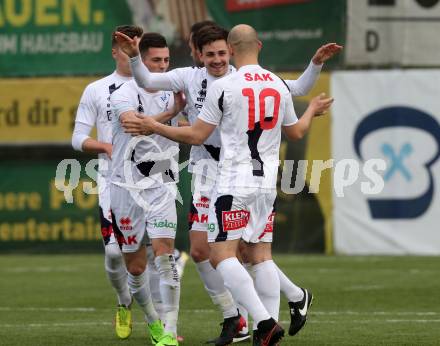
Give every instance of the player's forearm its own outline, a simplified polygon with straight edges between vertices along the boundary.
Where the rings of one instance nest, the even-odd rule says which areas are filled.
[[[184,143],[192,145],[200,145],[204,143],[204,139],[197,135],[194,130],[192,126],[180,127],[175,127],[169,126],[156,122],[155,121],[153,128],[153,132],[157,134],[177,142]]]
[[[311,61],[307,68],[297,80],[286,80],[287,85],[289,86],[290,90],[292,96],[304,96],[308,94],[315,84],[318,78],[321,71],[323,65],[318,65]]]
[[[139,87],[144,88],[163,90],[172,90],[172,84],[170,79],[166,73],[151,73],[142,61],[140,55],[130,58],[130,64],[133,76],[136,82]]]
[[[310,107],[308,107],[305,112],[294,126],[295,127],[296,125],[299,139],[303,138],[305,136],[309,129],[312,121],[315,114],[314,110]]]
[[[153,116],[150,116],[155,120],[163,124],[169,121],[176,116],[176,113],[170,110],[169,110]]]
[[[82,144],[82,149],[84,152],[93,153],[106,153],[106,146],[110,145],[111,144],[107,143],[100,142],[92,138],[87,138]]]
[[[284,132],[290,140],[295,141],[302,139],[308,131],[310,127],[311,123],[312,120],[315,114],[314,110],[309,107],[307,109],[300,119],[293,125],[286,128],[284,128]]]

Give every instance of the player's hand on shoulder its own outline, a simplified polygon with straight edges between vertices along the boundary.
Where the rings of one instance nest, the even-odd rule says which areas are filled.
[[[329,43],[320,47],[316,52],[312,59],[313,63],[316,65],[321,65],[336,54],[340,52],[343,48],[344,47],[335,43]]]
[[[315,115],[315,116],[319,116],[325,114],[335,99],[326,97],[325,93],[321,93],[321,94],[317,96],[312,99],[309,105],[312,109]]]
[[[130,57],[134,57],[138,55],[139,55],[139,47],[138,49],[140,38],[136,36],[133,38],[131,38],[123,33],[117,31],[114,35],[119,47],[123,50],[122,51]]]

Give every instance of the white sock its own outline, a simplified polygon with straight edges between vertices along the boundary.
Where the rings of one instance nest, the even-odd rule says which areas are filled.
[[[155,309],[159,315],[161,320],[164,320],[165,316],[164,317],[164,312],[162,300],[160,290],[160,276],[155,265],[153,259],[153,262],[148,262],[147,268],[148,272],[150,290],[152,299]]]
[[[241,329],[241,333],[248,333],[249,331],[249,314],[244,306],[236,302],[235,301],[235,305],[237,305],[238,311],[239,311],[241,316],[246,320],[246,327],[245,327]],[[242,264],[244,268],[245,269],[246,269],[249,274],[253,278],[250,272],[249,273],[249,268],[253,266],[249,263],[244,263]]]
[[[138,304],[141,308],[145,315],[147,322],[151,323],[159,319],[159,317],[155,309],[153,304],[149,287],[148,276],[146,269],[141,275],[135,276],[128,272],[128,285],[131,293],[134,299]]]
[[[280,284],[280,288],[281,292],[285,295],[289,302],[297,302],[302,300],[304,296],[304,294],[300,287],[296,286],[281,270],[275,263],[275,265],[278,273]]]
[[[179,310],[180,294],[180,281],[176,266],[175,260],[173,254],[164,254],[155,258],[155,264],[160,276],[160,291],[164,309],[164,315],[165,317],[163,321],[165,325],[165,332],[169,332],[176,336],[177,332],[177,323]]]
[[[128,307],[131,303],[132,298],[130,294],[127,282],[127,273],[126,268],[123,257],[118,244],[116,243],[112,243],[105,246],[105,269],[109,280],[117,295],[119,304],[124,305]]]
[[[262,302],[272,318],[278,321],[279,317],[280,297],[280,283],[277,268],[275,264],[272,260],[268,260],[252,266],[255,272],[255,288]]]
[[[221,274],[216,270],[212,266],[208,260],[196,263],[196,267],[203,282],[206,290],[211,298],[214,304],[220,307],[221,310],[225,319],[232,317],[237,316],[237,307],[231,294],[226,288]]]
[[[256,324],[263,320],[267,320],[271,317],[270,315],[259,298],[253,284],[252,278],[240,263],[236,257],[232,257],[222,261],[217,265],[217,269],[221,274],[223,278],[225,286],[227,287],[232,294],[235,300],[241,304],[246,308]]]

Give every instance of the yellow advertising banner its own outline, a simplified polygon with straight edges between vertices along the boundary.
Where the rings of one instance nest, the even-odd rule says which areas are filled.
[[[314,119],[308,135],[305,158],[311,164],[315,160],[326,162],[331,159],[331,111],[325,116]],[[325,243],[325,252],[329,254],[333,253],[333,216],[332,212],[333,208],[332,191],[332,169],[324,169],[322,172],[318,191],[316,193],[321,210],[324,217]],[[298,111],[297,105],[303,103],[303,109],[313,97],[323,93],[330,96],[330,73],[323,72],[311,92],[306,96],[297,98],[295,104],[296,111]],[[284,73],[280,76],[285,79],[297,79],[300,75],[296,73]],[[306,182],[310,185],[311,175],[311,170],[309,167],[306,178]],[[299,116],[302,114],[296,114]]]
[[[0,79],[0,144],[61,144],[70,143],[77,107],[85,85],[101,77],[82,77],[80,78],[31,78],[9,79]]]

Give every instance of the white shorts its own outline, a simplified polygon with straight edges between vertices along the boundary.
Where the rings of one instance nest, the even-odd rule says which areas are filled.
[[[192,176],[194,180],[194,186],[189,214],[188,215],[188,226],[190,231],[208,231],[208,226],[209,208],[211,199],[214,189],[215,184],[215,180],[205,177],[201,175],[193,174]]]
[[[146,244],[149,236],[150,239],[159,238],[168,238],[175,239],[177,226],[177,219],[175,197],[164,185],[156,188],[138,191],[134,198],[128,189],[112,184],[111,189],[112,212],[113,222],[117,239],[124,253],[137,251],[141,244]],[[138,201],[141,197],[141,202]]]
[[[213,200],[210,208],[208,232],[208,242],[216,242],[238,239],[242,239],[247,242],[255,243],[262,242],[272,242],[274,219],[274,205],[276,197],[276,190],[254,189],[248,193],[237,193],[233,195],[219,194],[215,191]]]
[[[116,238],[113,231],[112,223],[112,219],[110,205],[110,183],[106,179],[101,176],[101,179],[98,178],[99,202],[99,211],[101,230],[104,246],[116,243]]]

